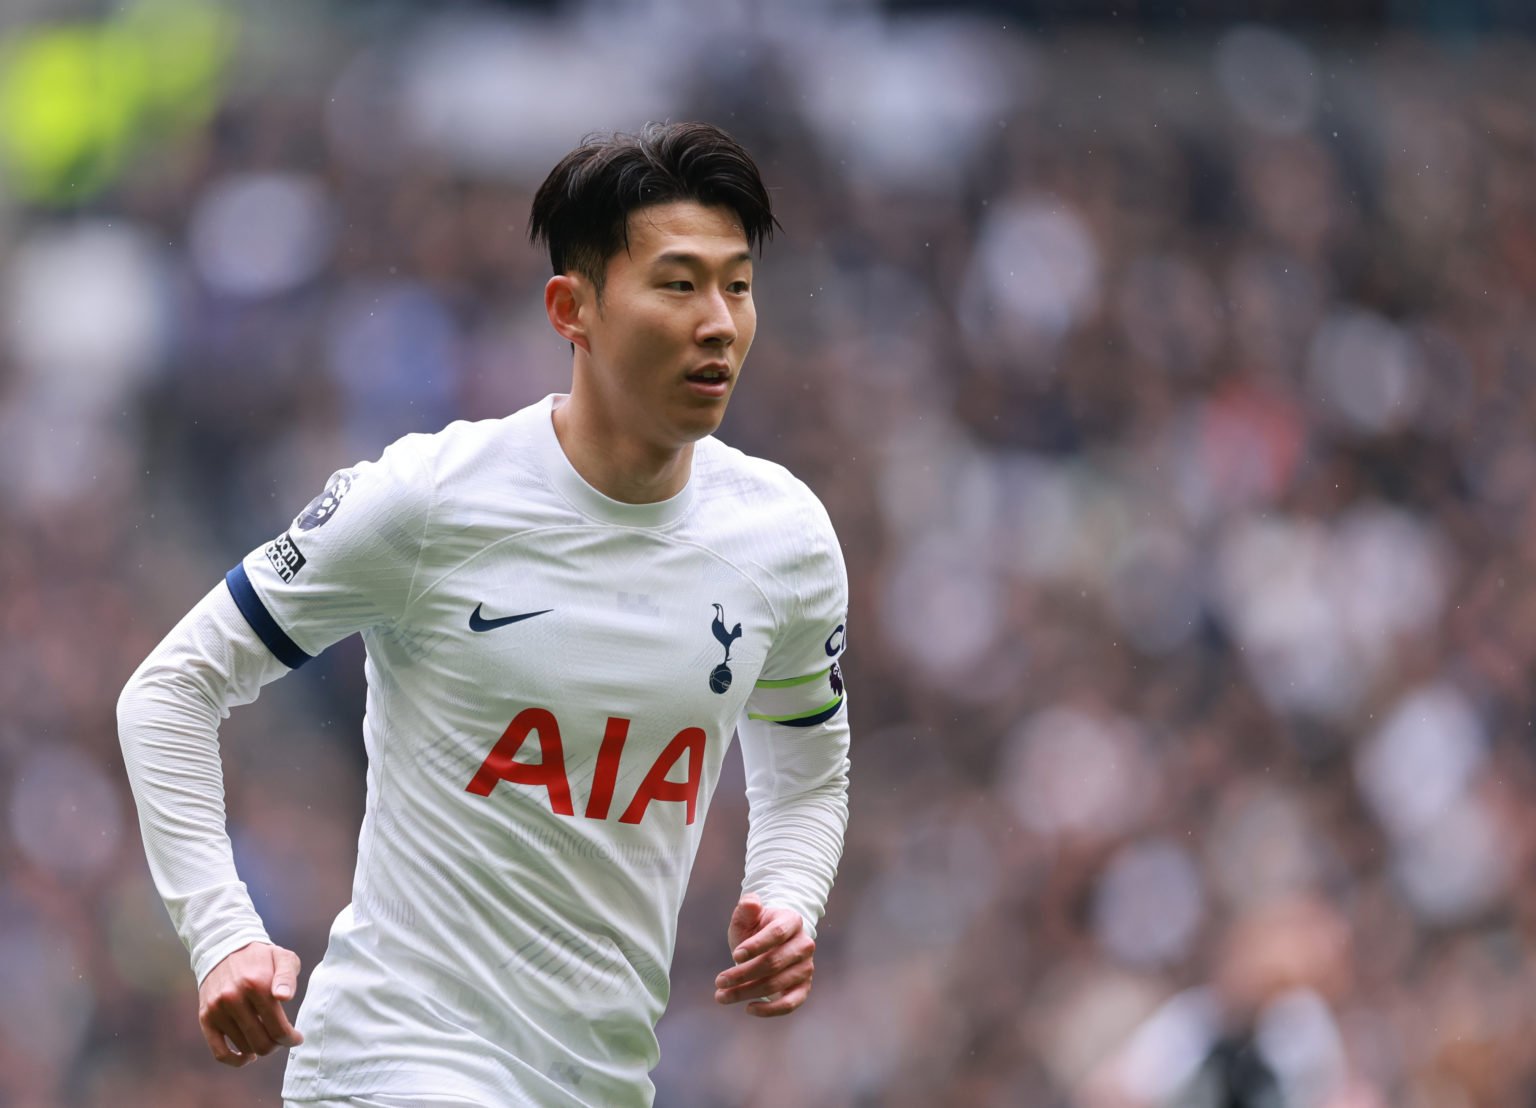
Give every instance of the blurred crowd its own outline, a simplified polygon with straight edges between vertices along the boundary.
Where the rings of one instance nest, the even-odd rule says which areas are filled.
[[[1327,38],[1251,26],[1155,39],[1103,32],[1021,33],[1002,17],[882,16],[859,5],[795,5],[777,22],[745,5],[571,4],[543,14],[466,6],[206,5],[184,2],[208,33],[201,109],[147,119],[87,175],[19,140],[17,82],[0,74],[0,136],[12,161],[0,198],[0,1105],[186,1108],[277,1104],[281,1060],[231,1072],[213,1064],[196,1025],[195,982],[149,879],[115,736],[116,693],[152,644],[249,549],[271,538],[341,468],[408,432],[507,413],[566,385],[570,358],[541,311],[548,262],[525,244],[527,204],[544,171],[586,132],[692,117],[721,123],[758,156],[784,228],[758,267],[758,338],[721,438],[788,465],[822,496],[843,539],[854,594],[846,668],[855,733],[851,826],[807,1008],[785,1021],[756,1021],[711,1000],[741,871],[745,808],[734,754],[716,798],[682,921],[657,1079],[659,1105],[1497,1108],[1536,1104],[1536,631],[1536,44]],[[348,892],[363,793],[361,647],[352,639],[232,715],[221,733],[236,859],[274,938],[314,965]],[[51,27],[38,13],[0,22],[0,51],[13,68]]]

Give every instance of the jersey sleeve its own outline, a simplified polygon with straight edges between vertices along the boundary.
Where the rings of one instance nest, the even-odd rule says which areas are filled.
[[[177,625],[134,672],[119,698],[117,715],[124,764],[137,807],[142,837],[152,876],[179,936],[189,951],[198,982],[227,955],[250,942],[271,942],[237,873],[226,825],[218,727],[233,707],[255,700],[262,686],[288,672],[260,641],[240,615],[223,585],[214,587]]]
[[[271,652],[291,670],[351,633],[398,620],[409,603],[434,497],[434,487],[429,461],[414,435],[390,445],[377,462],[365,462],[333,474],[323,490],[295,519],[284,533],[248,555],[226,575],[226,585],[242,615]]]
[[[818,516],[810,545],[783,582],[787,590],[786,618],[770,649],[739,726],[750,808],[744,891],[757,893],[765,904],[796,909],[813,936],[835,877],[848,816],[849,725],[839,661],[845,646],[848,599],[846,568],[829,521],[817,503]]]
[[[815,727],[837,716],[843,707],[844,689],[838,661],[845,647],[848,592],[846,568],[830,521],[817,502],[810,546],[787,572],[783,584],[788,596],[786,618],[771,646],[760,677],[749,696],[746,710],[748,719],[791,728]]]

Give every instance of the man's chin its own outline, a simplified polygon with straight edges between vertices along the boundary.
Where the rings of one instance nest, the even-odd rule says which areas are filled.
[[[716,432],[723,420],[727,405],[726,399],[711,404],[692,407],[678,416],[674,423],[682,442],[695,442]]]
[[[698,422],[679,428],[679,437],[683,443],[692,444],[714,434],[718,429],[722,420],[716,419],[705,425]]]

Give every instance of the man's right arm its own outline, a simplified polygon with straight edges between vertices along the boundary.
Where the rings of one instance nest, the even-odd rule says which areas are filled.
[[[294,994],[299,968],[296,955],[272,944],[235,869],[225,818],[223,782],[217,728],[232,707],[253,701],[264,684],[287,672],[243,617],[222,581],[171,631],[130,678],[118,701],[119,734],[152,876],[191,959],[200,988],[200,1023],[215,1059],[235,1067],[302,1039],[289,1023],[280,1003]]]
[[[267,942],[267,935],[235,870],[226,824],[217,727],[232,707],[254,700],[262,687],[353,632],[396,621],[407,606],[434,492],[420,437],[409,436],[388,448],[380,459],[337,472],[282,536],[248,554],[172,631],[131,677],[117,706],[120,737],[152,874],[201,983],[222,958],[250,941]]]
[[[236,869],[226,827],[217,727],[233,706],[253,701],[263,686],[355,631],[397,622],[408,607],[435,493],[424,437],[408,436],[387,449],[379,460],[338,472],[281,537],[249,553],[173,630],[136,671],[118,701],[119,732],[151,872],[179,934],[188,949],[199,984],[201,1024],[217,1060],[236,1066],[281,1044],[298,1041],[279,1004],[282,985],[295,985],[299,967],[292,953],[271,945]]]
[[[288,671],[255,634],[237,608],[227,586],[222,581],[181,620],[132,675],[118,701],[119,734],[152,875],[200,982],[224,956],[252,941],[270,941],[236,872],[225,822],[223,781],[217,729],[232,707],[254,701],[262,686]]]

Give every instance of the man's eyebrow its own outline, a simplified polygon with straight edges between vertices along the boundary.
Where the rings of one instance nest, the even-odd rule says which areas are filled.
[[[666,251],[656,256],[652,265],[660,265],[672,263],[688,265],[699,265],[704,263],[700,255],[686,251]],[[743,251],[725,259],[729,263],[735,264],[753,261],[753,256],[750,251]]]

